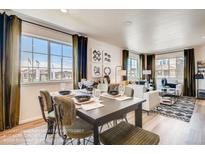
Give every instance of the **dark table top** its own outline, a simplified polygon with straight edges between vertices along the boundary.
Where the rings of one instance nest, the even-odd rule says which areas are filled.
[[[86,118],[87,121],[94,122],[102,120],[105,120],[107,116],[108,117],[113,115],[114,116],[116,112],[116,116],[119,115],[119,112],[122,111],[121,114],[126,113],[128,112],[126,111],[131,111],[135,110],[138,105],[143,103],[145,100],[146,99],[134,98],[127,100],[123,101],[119,101],[112,99],[102,97],[100,98],[103,102],[101,103],[104,104],[104,107],[102,107],[95,109],[87,111],[83,110],[84,109],[79,109],[77,110],[77,114],[80,115],[81,119],[82,117]]]

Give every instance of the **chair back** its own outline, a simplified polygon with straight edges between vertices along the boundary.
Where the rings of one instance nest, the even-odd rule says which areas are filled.
[[[44,108],[45,108],[43,100],[44,99],[40,96],[38,96],[39,101],[42,115],[44,120],[46,121],[44,122],[48,122],[47,116],[46,116]]]
[[[49,92],[46,90],[40,90],[40,95],[42,98],[43,107],[43,111],[48,111],[49,112],[53,110],[53,104],[52,99]]]
[[[167,84],[167,79],[166,78],[162,78],[161,81],[162,86],[165,87]]]
[[[55,114],[57,121],[57,126],[59,131],[59,135],[62,136],[64,135],[64,128],[68,126],[71,126],[74,122],[76,118],[76,110],[74,102],[72,99],[64,96],[56,96],[55,98],[54,96],[55,105],[54,103],[54,108]]]
[[[129,97],[133,97],[134,95],[134,89],[130,87],[125,87],[125,90],[124,95],[125,95]]]
[[[119,91],[119,84],[110,84],[108,87],[108,91],[106,92],[110,93],[112,91]]]
[[[102,92],[107,92],[108,88],[108,84],[103,83],[99,83],[97,87],[97,89],[98,89]]]

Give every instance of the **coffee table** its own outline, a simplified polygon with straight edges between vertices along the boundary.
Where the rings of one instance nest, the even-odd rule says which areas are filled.
[[[177,93],[176,95],[176,91],[172,90],[174,91],[160,91],[159,94],[161,97],[162,98],[160,102],[162,104],[168,105],[172,105],[177,102],[178,98]]]

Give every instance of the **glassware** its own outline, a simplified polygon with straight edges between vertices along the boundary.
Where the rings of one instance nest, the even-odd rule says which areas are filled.
[[[93,92],[93,96],[98,99],[99,99],[101,95],[101,91],[98,89],[94,89]]]
[[[121,96],[124,95],[125,89],[124,85],[120,84],[122,85],[119,85],[119,93]]]
[[[78,85],[81,91],[82,88],[82,84],[83,86],[82,82],[78,82]]]

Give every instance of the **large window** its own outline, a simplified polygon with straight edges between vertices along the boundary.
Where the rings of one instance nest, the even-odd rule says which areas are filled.
[[[39,38],[28,36],[23,35],[21,41],[21,82],[23,83],[40,82],[44,82],[58,80],[56,81],[63,80],[71,80],[72,78],[72,48],[70,45],[63,43],[56,42]]]
[[[161,79],[163,78],[167,78],[168,82],[172,82],[183,83],[184,67],[184,57],[182,56],[171,56],[167,55],[167,56],[160,57],[156,59],[156,68],[155,66],[156,73],[157,85],[160,89],[161,83]]]
[[[139,57],[140,56],[137,55],[129,57],[128,62],[128,80],[131,81],[135,81],[139,79],[140,77],[140,70],[139,61]]]

